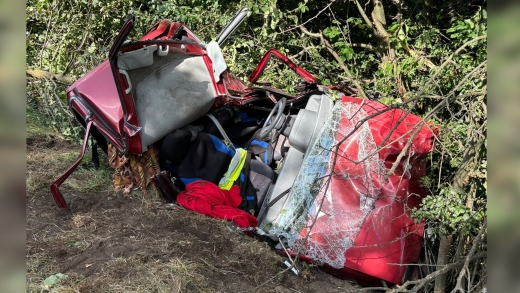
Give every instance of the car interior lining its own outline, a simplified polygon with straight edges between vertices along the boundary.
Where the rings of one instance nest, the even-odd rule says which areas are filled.
[[[159,140],[172,131],[190,123],[203,116],[210,110],[216,96],[211,77],[202,56],[189,55],[171,52],[165,56],[157,56],[153,54],[153,64],[136,70],[128,70],[128,74],[131,81],[135,86],[132,90],[139,124],[142,128],[140,134],[143,148],[151,145]]]
[[[218,43],[213,41],[207,44],[206,47],[207,54],[208,56],[211,60],[212,61],[213,73],[215,81],[218,82],[220,79],[221,74],[227,69],[227,65],[226,63],[220,47]]]
[[[121,53],[117,58],[117,68],[125,70],[131,70],[149,66],[153,65],[153,58],[154,52],[158,50],[158,45],[154,44],[149,46],[144,45],[143,48],[127,52]]]

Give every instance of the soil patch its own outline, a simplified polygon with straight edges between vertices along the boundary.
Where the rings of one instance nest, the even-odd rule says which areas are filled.
[[[151,187],[147,194],[134,191],[130,197],[114,193],[108,186],[97,192],[80,192],[70,187],[61,188],[69,208],[61,211],[55,204],[47,186],[73,161],[54,160],[62,153],[69,153],[79,150],[78,146],[65,142],[51,142],[39,141],[34,139],[27,142],[28,159],[34,157],[36,151],[45,154],[46,158],[56,164],[55,168],[46,168],[42,172],[43,160],[28,160],[27,167],[29,173],[48,172],[42,181],[26,194],[27,227],[26,231],[27,281],[27,292],[41,292],[44,278],[60,272],[68,276],[53,288],[63,292],[230,292],[343,292],[347,289],[355,289],[355,285],[320,271],[318,267],[306,264],[298,264],[305,278],[286,271],[285,258],[277,254],[265,244],[243,234],[233,223],[212,219],[177,206],[166,205]]]

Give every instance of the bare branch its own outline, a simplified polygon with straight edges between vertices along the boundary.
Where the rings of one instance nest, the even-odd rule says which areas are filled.
[[[373,27],[372,23],[366,14],[364,10],[361,6],[358,0],[354,0],[354,1],[356,4],[356,6],[362,17],[369,28],[373,29]]]
[[[301,28],[306,24],[315,19],[320,15],[336,1],[337,0],[333,0],[328,4],[314,16],[308,19],[303,23],[288,29],[280,33],[282,33],[283,34],[287,32],[291,31],[297,28]]]
[[[406,10],[408,9],[406,5],[403,0],[391,0],[394,4],[395,5],[396,5],[399,11],[400,13],[401,11],[402,10]]]
[[[305,27],[301,26],[300,28],[303,33],[311,37],[317,38],[321,39],[319,40],[324,44],[327,49],[333,56],[335,58],[339,65],[347,75],[347,77],[351,79],[354,84],[354,85],[358,91],[358,93],[362,98],[366,98],[367,97],[362,87],[358,81],[353,78],[351,73],[350,72],[350,71],[343,61],[339,56],[334,50],[330,44],[323,36],[321,33],[312,33],[308,31]]]
[[[483,35],[478,37],[477,37],[467,42],[460,47],[451,55],[438,67],[436,71],[433,75],[423,87],[418,94],[418,96],[419,96],[423,95],[428,86],[430,85],[432,81],[436,79],[440,73],[448,63],[450,63],[454,56],[455,56],[461,51],[469,45],[477,41],[487,38],[487,35]]]
[[[349,45],[353,47],[358,47],[374,51],[376,50],[373,46],[369,44],[359,43],[353,43]]]
[[[391,168],[387,173],[387,177],[394,173],[398,165],[402,159],[406,154],[415,136],[432,116],[446,106],[453,99],[449,96],[448,96],[436,106],[419,122],[414,126],[415,131],[413,133],[407,143],[398,156],[393,164]],[[478,93],[472,93],[464,95],[458,96],[460,98],[477,94],[486,94],[478,91]]]
[[[39,79],[46,79],[55,80],[69,85],[73,83],[76,79],[73,77],[55,73],[44,71],[40,69],[26,69],[26,74]]]
[[[378,290],[379,291],[384,291],[388,293],[411,292],[417,292],[430,282],[434,280],[437,276],[445,274],[451,270],[456,268],[464,264],[464,259],[459,261],[445,266],[443,268],[432,273],[421,279],[412,281],[407,281],[402,285],[395,288],[375,287],[369,287],[361,289],[355,289],[347,290],[344,292],[357,292]],[[486,255],[485,251],[477,254],[470,257],[470,261],[478,259],[483,257]],[[411,285],[416,285],[411,290],[407,288]]]
[[[406,155],[414,137],[419,132],[421,128],[430,117],[440,110],[448,105],[457,90],[462,86],[463,82],[475,73],[481,67],[485,65],[488,61],[484,61],[471,71],[452,89],[448,95],[423,118],[421,122],[414,126],[415,130],[410,139],[405,146],[398,156],[396,160],[393,164],[391,168],[387,173],[387,177],[394,173],[396,169],[402,158]],[[460,47],[449,57],[443,63],[437,70],[435,73],[428,81],[417,96],[421,96],[424,92],[429,84],[434,80],[445,66],[450,62],[452,58],[468,45],[479,40],[483,39],[487,37],[487,35],[483,35],[467,42]],[[460,98],[466,95],[463,95],[458,97]]]
[[[476,249],[479,243],[482,241],[484,232],[486,231],[487,225],[487,219],[484,219],[484,222],[478,234],[473,241],[472,247],[471,248],[467,256],[466,257],[463,268],[461,270],[457,279],[456,287],[450,292],[453,293],[459,292],[464,293],[464,291],[462,288],[462,280],[464,276],[465,272],[470,272],[468,271],[469,267],[469,264]]]
[[[313,49],[317,49],[317,47],[313,46],[310,46],[302,48],[302,50],[294,55],[288,57],[291,59],[294,59],[300,56],[301,56],[306,53],[310,55],[310,54],[309,50]]]

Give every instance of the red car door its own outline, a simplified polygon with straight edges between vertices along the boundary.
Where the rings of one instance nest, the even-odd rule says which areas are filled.
[[[121,103],[123,113],[122,130],[126,141],[124,150],[123,151],[124,154],[138,154],[142,153],[142,147],[138,133],[140,129],[137,117],[135,105],[130,90],[131,90],[131,86],[129,78],[125,71],[117,68],[117,57],[122,46],[135,24],[135,16],[130,14],[117,37],[116,38],[109,52],[109,61],[117,90]]]

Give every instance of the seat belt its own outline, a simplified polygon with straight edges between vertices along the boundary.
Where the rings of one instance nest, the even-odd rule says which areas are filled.
[[[246,160],[243,167],[241,171],[244,175],[244,181],[242,182],[239,177],[236,182],[237,182],[240,189],[240,193],[243,199],[243,201],[239,207],[239,208],[248,212],[255,216],[256,216],[259,207],[257,202],[258,196],[256,193],[256,190],[254,190],[254,194],[247,195],[248,183],[250,183],[250,164],[253,156],[252,152],[248,151],[247,153]],[[249,198],[249,196],[253,196],[253,198]]]
[[[236,150],[233,144],[227,135],[225,131],[221,125],[218,121],[213,115],[208,113],[208,114],[205,115],[208,116],[214,123],[217,127],[223,138],[226,144],[234,150]]]
[[[283,197],[289,193],[292,187],[289,187],[288,189],[276,196],[277,197],[273,199],[263,206],[257,218],[258,218],[258,223],[260,224],[264,219],[266,215],[269,208],[271,207]]]
[[[250,170],[250,164],[253,154],[251,151],[247,151],[246,159],[244,165],[241,171],[244,175],[244,182],[240,184],[240,177],[236,180],[239,182],[240,192],[241,196],[247,201],[246,194],[247,184],[249,180]],[[206,114],[215,124],[220,132],[226,144],[234,150],[236,151],[236,149],[223,128],[216,118],[211,114]],[[254,211],[245,210],[248,212],[256,213],[255,209]],[[255,196],[254,200],[256,205],[257,196]]]
[[[241,194],[245,194],[248,180],[249,180],[250,170],[250,165],[252,154],[252,152],[248,151],[244,165],[241,171],[244,175],[245,176],[244,181],[241,185],[240,187],[241,191],[240,189]],[[238,180],[240,183],[240,178]]]

